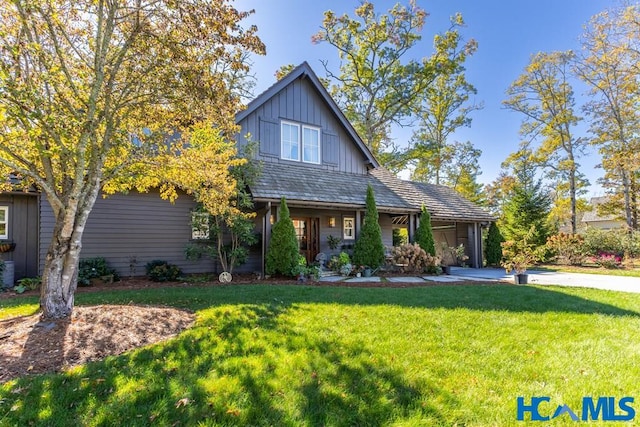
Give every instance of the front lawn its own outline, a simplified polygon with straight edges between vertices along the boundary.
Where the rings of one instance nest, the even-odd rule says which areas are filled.
[[[597,266],[575,266],[551,264],[545,264],[536,266],[532,269],[540,271],[552,271],[589,274],[604,275],[631,277],[640,277],[640,268],[605,268]]]
[[[542,415],[551,415],[558,405],[565,404],[579,412],[583,396],[639,397],[640,359],[640,295],[597,290],[505,285],[483,285],[406,288],[369,288],[239,285],[210,287],[170,288],[78,294],[77,304],[127,303],[169,305],[197,310],[196,325],[171,341],[93,363],[62,374],[26,377],[0,386],[0,425],[92,425],[266,425],[289,426],[415,425],[472,426],[546,425],[516,421],[516,397],[549,396],[552,402],[539,405]],[[34,311],[36,300],[24,298],[0,301],[0,317]],[[552,425],[575,425],[566,414],[552,421]]]

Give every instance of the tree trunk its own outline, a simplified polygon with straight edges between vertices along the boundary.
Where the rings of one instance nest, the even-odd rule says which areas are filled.
[[[95,203],[99,189],[99,179],[94,179],[92,184],[79,193],[77,197],[69,197],[67,204],[63,209],[58,210],[54,209],[55,223],[52,239],[46,257],[42,280],[40,303],[43,319],[58,319],[69,318],[72,314],[74,303],[74,295],[77,287],[78,273],[78,267],[82,244],[82,238],[87,219]]]
[[[68,318],[71,316],[74,304],[74,295],[77,287],[78,267],[81,245],[79,241],[73,242],[69,240],[61,241],[54,237],[47,253],[43,275],[40,304],[42,311],[42,317],[48,319],[57,319]]]

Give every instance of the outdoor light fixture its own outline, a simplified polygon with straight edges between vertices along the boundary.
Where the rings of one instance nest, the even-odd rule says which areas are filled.
[[[332,216],[328,217],[328,226],[331,228],[335,228],[336,224],[336,218]]]

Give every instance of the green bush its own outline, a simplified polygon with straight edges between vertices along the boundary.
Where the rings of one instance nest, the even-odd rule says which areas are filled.
[[[146,264],[146,273],[150,280],[157,282],[176,281],[181,274],[181,270],[175,265],[171,264],[166,261],[162,260],[154,260]]]
[[[272,275],[277,274],[293,277],[298,270],[299,249],[294,227],[290,217],[289,210],[286,203],[286,199],[282,196],[279,219],[272,228],[272,234],[266,256],[266,274]]]
[[[112,274],[114,280],[118,280],[119,277],[115,269],[109,266],[105,258],[101,257],[90,258],[80,259],[78,273],[78,286],[89,286],[91,283],[91,279],[98,278],[105,276],[111,276]]]
[[[488,230],[484,251],[485,253],[485,259],[488,266],[499,266],[503,256],[501,243],[504,242],[504,238],[501,233],[496,223],[492,222]]]
[[[583,235],[585,248],[589,255],[595,256],[602,252],[611,253],[622,255],[626,254],[632,257],[640,257],[640,233],[636,232],[631,235],[625,229],[609,230],[602,230],[594,228],[588,228]]]
[[[369,185],[367,190],[366,201],[366,211],[363,225],[360,233],[356,241],[353,252],[353,263],[356,265],[361,265],[370,267],[374,269],[378,268],[384,261],[384,246],[382,240],[382,234],[378,219],[378,214],[372,187]]]
[[[35,277],[31,278],[24,278],[20,279],[17,281],[18,285],[24,287],[26,291],[27,290],[36,290],[41,284],[41,277]]]
[[[436,251],[431,222],[430,215],[425,206],[422,206],[422,211],[418,228],[416,229],[415,236],[415,242],[427,253],[432,256],[436,256]]]
[[[395,246],[400,246],[400,245],[408,243],[408,230],[405,228],[394,228],[392,231],[392,245]]]

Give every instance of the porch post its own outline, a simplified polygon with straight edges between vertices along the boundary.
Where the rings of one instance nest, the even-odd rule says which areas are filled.
[[[416,216],[416,215],[412,213],[408,213],[408,241],[411,242],[415,239],[414,238],[416,227],[416,222],[419,221]]]

